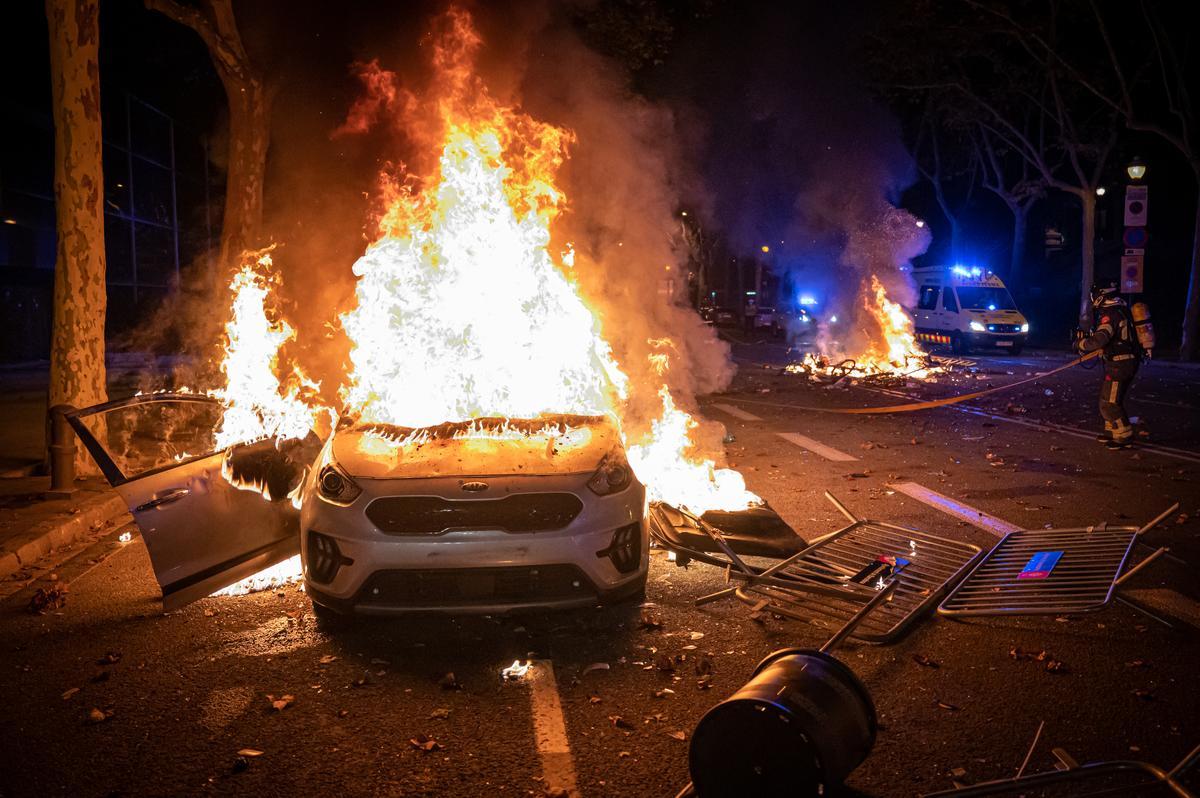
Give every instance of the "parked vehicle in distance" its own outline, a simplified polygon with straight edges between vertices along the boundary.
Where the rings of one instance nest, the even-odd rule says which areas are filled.
[[[753,327],[755,331],[765,331],[774,337],[782,337],[785,331],[785,326],[779,314],[774,307],[759,306],[756,309],[753,319]]]
[[[628,466],[616,424],[606,417],[552,415],[532,420],[480,419],[418,430],[343,421],[323,445],[314,433],[302,440],[267,440],[221,448],[214,443],[223,415],[217,399],[195,394],[151,394],[74,411],[68,418],[102,472],[127,504],[142,533],[167,610],[177,608],[300,553],[306,590],[320,619],[339,614],[385,614],[417,611],[498,613],[516,610],[584,607],[642,594],[647,579],[649,549],[645,491]]]
[[[991,272],[980,268],[957,265],[913,269],[912,273],[919,292],[917,304],[911,311],[918,340],[933,344],[949,344],[955,353],[965,354],[974,349],[993,348],[1017,355],[1023,350],[1029,331],[1029,322],[1018,309],[1003,281]]]
[[[701,314],[707,323],[711,323],[718,327],[734,327],[738,325],[738,315],[732,308],[721,306],[711,306],[706,309],[709,314],[706,319],[703,309]]]

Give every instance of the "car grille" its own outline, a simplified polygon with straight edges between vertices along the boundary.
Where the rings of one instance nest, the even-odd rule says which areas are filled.
[[[1020,332],[1020,325],[1014,324],[988,324],[987,327],[988,331],[1002,333],[1015,333]]]
[[[467,568],[459,569],[412,569],[377,571],[365,582],[357,599],[358,604],[403,607],[454,607],[595,598],[597,594],[595,587],[577,566],[566,564],[551,565]]]
[[[527,493],[510,495],[502,499],[455,500],[425,496],[404,496],[379,498],[369,504],[365,512],[369,520],[386,535],[435,535],[451,529],[498,529],[515,533],[557,530],[568,526],[583,509],[582,501],[572,493]]]

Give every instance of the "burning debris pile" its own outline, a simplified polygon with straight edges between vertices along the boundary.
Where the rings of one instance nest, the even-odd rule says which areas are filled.
[[[815,381],[874,378],[928,379],[943,371],[917,343],[912,320],[901,306],[889,298],[882,282],[873,274],[870,278],[870,288],[863,293],[859,318],[863,321],[862,333],[867,342],[864,352],[856,356],[841,358],[810,353],[800,362],[785,367],[786,373],[805,374]]]

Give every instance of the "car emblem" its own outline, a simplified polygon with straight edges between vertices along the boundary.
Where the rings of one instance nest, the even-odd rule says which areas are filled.
[[[461,485],[462,490],[470,492],[480,492],[488,489],[488,484],[481,481],[469,481],[471,482],[466,482]]]

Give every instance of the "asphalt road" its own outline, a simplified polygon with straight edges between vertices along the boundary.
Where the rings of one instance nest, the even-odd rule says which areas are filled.
[[[784,645],[818,646],[830,634],[825,627],[768,616],[756,623],[736,600],[694,608],[692,599],[723,586],[722,573],[702,565],[680,568],[654,552],[647,605],[528,617],[373,621],[335,632],[318,631],[305,596],[297,587],[242,597],[205,599],[175,613],[162,613],[143,544],[136,538],[125,546],[107,541],[59,568],[59,584],[70,584],[66,606],[37,616],[24,611],[29,590],[0,605],[0,795],[544,795],[569,779],[584,796],[673,796],[687,780],[687,739],[702,713],[746,682],[761,657]],[[1145,522],[1178,499],[1182,510],[1145,536],[1150,547],[1171,546],[1171,553],[1131,579],[1126,594],[1173,626],[1119,603],[1093,615],[960,621],[928,616],[900,641],[883,647],[847,643],[838,653],[872,690],[882,725],[874,753],[848,780],[861,796],[909,796],[967,781],[1010,776],[1020,766],[1040,722],[1046,723],[1028,769],[1048,769],[1053,747],[1065,748],[1081,760],[1136,758],[1168,766],[1200,741],[1200,698],[1196,693],[1200,591],[1193,571],[1200,562],[1200,447],[1198,370],[1150,364],[1129,400],[1146,433],[1134,451],[1110,452],[1094,441],[1097,372],[1074,371],[961,409],[869,417],[797,411],[794,406],[862,406],[944,395],[1017,380],[1067,359],[1054,353],[978,360],[978,371],[909,386],[825,388],[756,364],[787,361],[785,349],[770,344],[735,347],[743,369],[732,392],[703,399],[705,412],[734,433],[727,454],[758,492],[807,538],[845,524],[821,493],[829,489],[857,513],[989,548],[1005,522],[1024,527]],[[527,656],[539,660],[532,677],[505,682],[501,669]],[[928,489],[954,502],[918,500],[897,485]],[[1046,655],[1041,661],[1013,657],[1014,649]],[[263,752],[239,760],[242,748]]]

